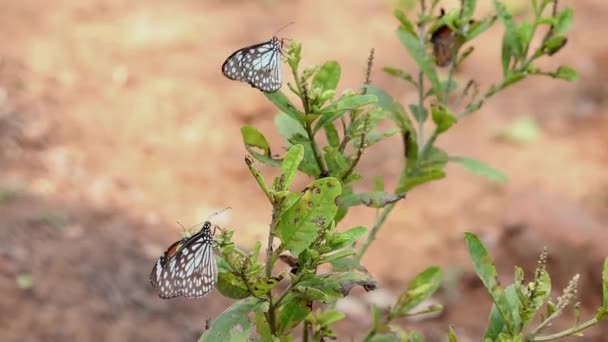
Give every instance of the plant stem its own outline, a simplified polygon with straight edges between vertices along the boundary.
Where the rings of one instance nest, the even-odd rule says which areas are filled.
[[[271,203],[273,203],[274,200],[272,194],[270,190],[266,184],[264,179],[263,177],[255,165],[255,162],[251,156],[247,155],[245,158],[245,161],[250,171],[254,177],[254,178]]]
[[[272,274],[272,269],[274,257],[273,252],[273,243],[274,235],[278,221],[279,212],[282,204],[272,202],[273,206],[273,209],[271,222],[268,236],[266,252],[265,271],[266,278],[270,278]],[[273,303],[272,291],[270,289],[266,294],[266,296],[269,304],[269,308],[266,317],[272,334],[275,335],[276,331],[275,317],[275,313],[276,307]]]
[[[528,341],[547,341],[554,340],[568,336],[573,335],[590,327],[598,323],[599,321],[595,316],[594,318],[583,323],[575,327],[550,335],[545,336],[533,337]]]
[[[297,68],[292,68],[293,76],[298,90],[304,111],[305,116],[303,119],[305,123],[304,127],[309,141],[310,142],[313,154],[321,175],[327,175],[328,172],[322,159],[320,156],[320,149],[314,138],[314,134],[311,127],[311,124],[308,119],[308,115],[310,114],[309,103],[308,90],[306,86],[298,76]]]
[[[321,175],[322,176],[327,175],[328,172],[322,159],[321,159],[319,146],[318,145],[314,139],[314,134],[310,125],[306,119],[305,131],[306,130],[308,138],[310,142],[315,160],[319,168]]]
[[[370,245],[375,239],[377,233],[382,226],[395,205],[395,203],[391,203],[384,207],[381,213],[377,218],[375,223],[367,237],[367,238],[362,246],[359,250],[356,256],[356,260],[359,261]]]
[[[424,74],[422,69],[419,69],[418,76],[418,105],[421,110],[425,109],[424,108]],[[420,154],[424,139],[424,121],[421,122],[417,121],[418,125],[418,150]],[[418,38],[420,42],[421,46],[425,46],[425,33],[424,26],[425,24],[422,20],[418,25]],[[420,18],[424,17],[426,10],[426,4],[425,0],[420,0],[420,4],[421,10]]]

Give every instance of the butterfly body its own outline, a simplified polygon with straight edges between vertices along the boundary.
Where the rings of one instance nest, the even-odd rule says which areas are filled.
[[[279,39],[275,36],[269,41],[253,45],[237,50],[226,59],[222,66],[222,73],[230,79],[248,83],[253,87],[265,92],[275,92],[279,90],[282,84],[282,74],[280,57],[282,52],[283,41]]]
[[[170,298],[181,296],[192,298],[196,298],[204,296],[212,290],[217,282],[218,273],[216,261],[213,252],[213,235],[210,222],[206,221],[199,232],[189,237],[185,237],[173,243],[159,258],[155,264],[150,275],[150,282],[151,286],[160,290],[159,297],[164,298]]]

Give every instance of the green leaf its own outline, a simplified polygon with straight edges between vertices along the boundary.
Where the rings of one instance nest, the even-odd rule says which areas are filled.
[[[469,29],[466,33],[465,38],[466,41],[471,41],[479,35],[489,29],[493,25],[496,20],[496,16],[489,15],[479,21],[476,21],[471,24]]]
[[[441,85],[432,57],[427,54],[425,45],[415,36],[408,32],[402,28],[398,28],[397,33],[398,37],[410,55],[418,65],[420,69],[429,80],[439,102],[443,102],[443,93]]]
[[[602,275],[603,289],[603,307],[608,310],[608,258],[606,258],[604,262]]]
[[[462,12],[461,16],[463,20],[467,20],[473,17],[476,6],[476,0],[464,0],[462,4]]]
[[[289,149],[282,162],[281,167],[281,174],[279,184],[280,184],[279,188],[275,189],[277,191],[282,191],[287,190],[293,181],[297,172],[298,168],[304,157],[304,146],[297,144],[299,145],[294,145]]]
[[[397,317],[404,317],[414,308],[435,293],[441,284],[442,279],[441,268],[434,266],[426,269],[415,277],[409,284],[407,290],[400,295],[392,310],[394,315]]]
[[[465,239],[471,259],[475,271],[486,288],[492,292],[500,289],[497,277],[497,273],[494,265],[485,247],[476,235],[467,231],[465,234]]]
[[[340,65],[335,61],[328,61],[322,65],[315,75],[312,82],[312,88],[320,89],[320,94],[328,90],[335,90],[339,81],[340,77],[341,71]],[[319,105],[323,105],[320,102]]]
[[[270,327],[263,312],[256,312],[255,317],[255,325],[256,331],[260,336],[262,341],[275,341],[271,332]]]
[[[340,117],[347,111],[359,108],[377,102],[376,96],[372,95],[346,95],[321,110],[321,117],[315,124],[313,131],[315,133],[329,123],[332,122]]]
[[[411,74],[401,69],[392,67],[384,67],[382,70],[386,73],[390,75],[400,79],[415,86],[417,86],[417,82],[416,82]]]
[[[328,309],[316,315],[316,320],[317,324],[323,327],[327,327],[334,323],[339,321],[345,318],[346,316],[344,313],[336,310]]]
[[[279,309],[277,317],[278,329],[279,333],[281,334],[288,331],[297,325],[306,318],[311,311],[307,304],[305,300],[297,295],[289,295],[285,298],[284,303]]]
[[[545,40],[542,47],[542,51],[546,54],[550,56],[553,55],[559,51],[566,45],[567,41],[567,37],[566,37],[562,35],[557,35]]]
[[[526,302],[522,310],[522,322],[524,326],[534,318],[534,316],[542,306],[551,293],[551,280],[548,272],[541,270],[537,279],[532,283],[530,283],[529,287],[533,286],[534,287],[531,291],[531,297],[527,298]]]
[[[301,163],[300,162],[299,170],[313,177],[317,178],[320,174],[320,170],[318,165],[314,156],[313,147],[312,147],[309,139],[305,136],[298,134],[291,137],[289,143],[293,145],[297,144],[301,144],[304,148],[304,157]]]
[[[562,10],[559,14],[557,18],[557,22],[553,28],[553,32],[558,35],[562,35],[568,32],[571,26],[573,18],[574,12],[571,7],[567,7]]]
[[[453,156],[449,158],[449,161],[454,162],[462,166],[469,171],[474,174],[482,176],[492,181],[499,182],[508,182],[508,177],[500,171],[491,167],[483,162],[472,158],[464,157]]]
[[[406,113],[402,105],[391,97],[387,92],[380,88],[373,86],[369,86],[367,89],[367,93],[377,96],[378,100],[377,106],[384,110],[388,112],[391,119],[400,129],[404,133],[409,132],[412,136],[415,141],[415,131],[412,127],[412,123],[409,117]]]
[[[428,112],[425,108],[418,105],[413,104],[409,104],[409,108],[417,122],[419,123],[423,123],[425,122],[427,117],[428,117]]]
[[[495,266],[485,247],[476,235],[466,231],[465,237],[470,257],[475,271],[482,282],[490,294],[494,302],[496,309],[508,330],[513,333],[514,329],[513,304],[511,301],[511,294],[506,294],[499,284]],[[491,324],[490,323],[487,332],[490,331]]]
[[[408,159],[408,163],[413,164],[413,166],[407,168],[405,175],[399,184],[395,192],[399,194],[404,193],[410,190],[414,187],[434,180],[440,179],[445,177],[445,173],[443,170],[448,161],[448,157],[446,153],[438,148],[432,147],[429,151],[418,159],[412,159],[414,162]]]
[[[262,133],[258,131],[254,126],[246,125],[241,127],[241,131],[243,138],[246,150],[255,158],[260,161],[266,164],[271,165],[277,166],[280,161],[273,159],[271,153],[270,148],[268,142]],[[256,149],[260,149],[262,153],[261,153]]]
[[[449,327],[448,338],[448,342],[458,342],[458,340],[457,336],[454,331],[452,327],[452,326]]]
[[[437,127],[437,134],[440,134],[448,130],[457,120],[455,116],[451,113],[447,107],[440,105],[431,106],[432,114],[432,118]]]
[[[326,137],[330,146],[335,148],[339,147],[340,143],[340,141],[338,133],[333,123],[330,123],[325,125],[324,129],[325,131]]]
[[[381,191],[376,191],[374,192],[370,192],[354,194],[345,195],[340,198],[339,202],[340,206],[349,207],[360,205],[362,204],[368,207],[377,208],[382,208],[387,205],[395,202],[405,197],[405,194],[394,194]]]
[[[326,162],[327,166],[329,170],[331,175],[342,175],[346,170],[350,168],[350,162],[347,156],[346,156],[336,147],[326,147],[325,150],[324,158]]]
[[[567,81],[577,81],[579,78],[577,71],[567,66],[559,66],[557,70],[551,74],[554,77],[566,80]]]
[[[367,228],[362,226],[358,226],[349,229],[343,232],[338,232],[334,234],[331,238],[329,238],[327,242],[328,246],[331,250],[335,250],[351,245],[357,241],[358,241],[361,236],[367,231]]]
[[[332,254],[328,254],[321,257],[319,260],[318,264],[322,264],[336,261],[337,260],[345,258],[352,255],[356,254],[356,251],[353,249],[345,249],[347,250],[342,250]]]
[[[523,49],[526,50],[532,40],[535,30],[536,26],[533,23],[529,22],[524,22],[519,26],[518,31],[518,33],[520,41],[520,43]]]
[[[232,341],[236,342],[245,341],[249,339],[252,329],[252,324],[248,317],[248,313],[263,304],[263,303],[256,299],[244,299],[234,303],[213,321],[210,328],[202,334],[199,340],[200,342],[209,341]]]
[[[254,147],[261,149],[264,155],[270,156],[270,149],[269,144],[267,140],[261,132],[254,127],[249,125],[244,125],[246,126],[241,127],[241,131],[245,145],[248,149]]]
[[[264,95],[280,110],[298,122],[303,123],[302,116],[304,115],[300,113],[287,97],[287,96],[280,91],[275,92],[271,93],[264,92]]]
[[[306,131],[302,125],[298,121],[287,115],[282,113],[275,117],[275,125],[280,134],[283,136],[286,141],[288,141],[294,136],[298,135],[306,136]]]
[[[325,228],[333,219],[337,211],[336,199],[341,195],[341,183],[335,178],[329,177],[317,180],[307,187],[296,203],[284,212],[279,221],[277,228],[277,234],[286,248],[291,251],[293,255],[298,255],[310,245],[315,240],[320,229]]]
[[[518,60],[523,57],[523,49],[520,42],[517,27],[510,13],[502,2],[498,0],[494,0],[494,5],[497,15],[503,23],[505,28],[505,32],[503,36],[502,55],[503,75],[507,76],[510,63],[512,57]]]
[[[415,37],[416,35],[414,28],[414,27],[405,14],[402,10],[398,9],[397,8],[394,12],[394,16],[400,21],[401,25],[401,27],[406,33],[411,35]]]

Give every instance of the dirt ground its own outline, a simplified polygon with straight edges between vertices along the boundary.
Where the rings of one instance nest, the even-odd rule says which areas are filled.
[[[367,51],[374,46],[377,58],[373,81],[406,103],[416,94],[378,70],[384,65],[414,67],[395,37],[391,1],[271,1],[56,0],[51,2],[2,0],[0,4],[0,276],[0,341],[192,341],[200,335],[206,319],[215,317],[232,302],[215,293],[201,300],[161,300],[148,285],[148,276],[155,259],[181,232],[176,220],[190,226],[220,208],[232,206],[225,224],[237,230],[236,240],[245,247],[264,237],[270,215],[269,207],[243,163],[244,150],[238,129],[244,124],[254,124],[266,133],[277,153],[281,148],[281,139],[273,129],[274,108],[256,90],[223,77],[219,69],[225,57],[236,48],[268,39],[277,28],[293,20],[297,23],[281,33],[304,43],[304,64],[334,59],[343,65],[340,89],[355,88],[362,79]],[[472,274],[461,233],[474,230],[484,238],[497,258],[501,277],[510,282],[515,264],[532,267],[542,246],[548,246],[556,296],[574,273],[581,273],[580,298],[587,318],[601,300],[600,270],[603,258],[608,255],[608,171],[608,46],[603,34],[608,32],[608,5],[602,0],[583,0],[566,2],[575,9],[575,21],[567,47],[543,66],[571,65],[581,73],[581,81],[574,83],[544,79],[531,79],[496,96],[477,114],[464,119],[438,143],[451,154],[476,157],[506,172],[511,182],[500,186],[449,165],[447,179],[418,188],[400,203],[362,262],[380,282],[381,291],[355,294],[354,299],[340,304],[350,317],[338,327],[343,340],[358,340],[370,323],[364,306],[393,299],[415,274],[433,263],[444,267],[447,282],[436,299],[447,307],[442,315],[425,321],[400,321],[406,327],[426,333],[428,341],[437,341],[451,324],[463,341],[479,341],[492,303]],[[473,78],[487,86],[500,77],[499,29],[483,34],[472,58],[459,69],[458,80]],[[380,144],[362,160],[362,173],[369,178],[384,174],[389,184],[396,179],[400,160],[389,142]],[[524,116],[535,119],[540,131],[534,140],[518,143],[494,139],[498,133]],[[343,227],[356,224],[371,225],[375,213],[372,209],[356,208]],[[590,329],[583,341],[608,341],[608,327]]]

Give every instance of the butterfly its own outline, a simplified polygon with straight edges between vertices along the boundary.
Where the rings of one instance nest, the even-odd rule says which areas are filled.
[[[189,237],[185,237],[173,243],[159,258],[155,264],[150,275],[150,283],[152,287],[160,290],[159,296],[166,299],[181,296],[192,298],[197,298],[205,296],[214,288],[218,278],[218,269],[213,250],[213,234],[210,221],[206,221],[200,231]]]
[[[224,75],[230,79],[244,82],[264,92],[276,92],[281,88],[282,82],[282,74],[280,57],[282,54],[283,40],[273,36],[271,40],[258,44],[253,45],[237,50],[226,59],[222,66],[222,71]]]

